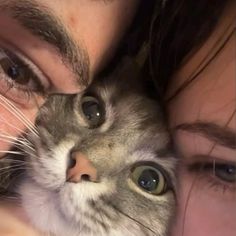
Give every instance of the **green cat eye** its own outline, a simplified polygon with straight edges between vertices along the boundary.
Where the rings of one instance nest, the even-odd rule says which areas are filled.
[[[147,192],[154,195],[160,195],[166,192],[167,188],[167,184],[166,179],[164,175],[161,170],[160,170],[156,167],[151,166],[147,165],[139,165],[141,166],[136,166],[131,172],[131,179],[138,187]]]
[[[81,109],[86,120],[90,128],[95,128],[102,124],[104,120],[104,111],[102,106],[98,100],[94,97],[90,96],[85,96],[81,98]]]

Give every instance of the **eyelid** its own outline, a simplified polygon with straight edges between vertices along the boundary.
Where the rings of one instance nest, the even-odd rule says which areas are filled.
[[[216,169],[217,168],[221,166],[227,166],[227,167],[231,166],[235,168],[236,168],[236,161],[233,162],[217,158],[215,159],[211,157],[207,158],[206,156],[204,159],[205,160],[196,160],[189,163],[185,163],[185,166],[188,172],[195,173],[209,173],[209,175],[211,170],[212,170],[212,174],[214,174]],[[217,177],[216,175],[215,177]]]
[[[1,95],[3,93],[5,97],[18,106],[22,107],[24,109],[29,109],[41,106],[45,100],[50,90],[50,84],[48,80],[36,65],[24,56],[18,52],[14,53],[6,47],[0,47],[1,58],[5,60],[5,66],[0,66],[0,79],[1,84],[0,91]],[[27,72],[19,77],[27,79],[21,84],[20,80],[10,77],[7,70],[8,65],[14,67],[18,67]]]
[[[44,91],[51,91],[52,86],[51,81],[36,64],[22,52],[18,49],[15,48],[17,47],[12,46],[5,42],[2,43],[2,39],[0,42],[0,49],[1,53],[4,53],[4,50],[8,51],[12,54],[14,55],[27,66],[30,71],[35,75],[38,80],[37,82],[41,84],[41,85],[44,89]],[[6,56],[7,57],[8,57],[7,53]]]
[[[50,80],[46,77],[44,73],[40,70],[38,66],[33,63],[32,61],[27,58],[22,54],[18,52],[14,52],[17,57],[24,63],[28,66],[28,69],[30,69],[40,81],[39,81],[44,89],[45,90],[49,91],[51,86]]]
[[[235,178],[233,181],[225,179],[221,176],[217,174],[218,167],[223,166],[230,166],[232,165],[235,169],[236,167],[236,162],[232,164],[227,162],[214,162],[207,161],[203,162],[198,162],[191,164],[187,167],[187,171],[192,175],[193,173],[195,177],[198,182],[198,183],[202,185],[202,189],[205,185],[208,187],[213,188],[216,192],[221,191],[224,196],[225,194],[230,197],[234,197],[235,198],[236,189],[236,185]]]
[[[236,165],[236,160],[234,161],[233,162],[234,156],[230,161],[229,158],[225,158],[221,157],[221,158],[215,156],[209,155],[198,154],[196,155],[192,155],[191,157],[185,158],[184,159],[184,165],[190,166],[195,163],[212,163],[213,161],[219,163],[219,164],[223,164],[228,163],[226,164]]]

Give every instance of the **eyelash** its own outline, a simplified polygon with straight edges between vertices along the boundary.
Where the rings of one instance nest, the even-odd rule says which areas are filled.
[[[214,160],[210,162],[197,162],[192,164],[188,166],[188,169],[190,173],[196,173],[197,175],[198,176],[195,176],[200,178],[208,183],[210,187],[217,191],[222,191],[223,195],[226,192],[232,193],[236,193],[236,163],[228,162],[217,162]],[[218,176],[217,172],[226,170],[227,168],[232,170],[232,175],[233,179],[229,181],[226,180],[221,177]]]
[[[18,103],[26,105],[31,99],[33,95],[38,95],[41,97],[45,97],[45,92],[47,85],[43,85],[42,80],[43,80],[43,76],[38,69],[34,65],[21,55],[16,54],[16,55],[5,49],[0,49],[0,82],[2,83],[1,87],[5,87],[4,96],[9,98]],[[17,73],[19,78],[13,78],[13,76],[9,76],[9,73],[13,72],[15,68]],[[20,82],[16,82],[17,79],[24,80],[22,84]],[[11,72],[6,70],[12,70]]]

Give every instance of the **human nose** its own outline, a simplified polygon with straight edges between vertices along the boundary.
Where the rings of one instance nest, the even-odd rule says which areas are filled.
[[[68,182],[77,183],[82,182],[80,181],[85,180],[93,182],[97,182],[97,171],[96,169],[91,162],[87,157],[87,156],[80,152],[75,152],[71,153],[71,158],[73,162],[73,163],[72,167],[69,168],[67,172],[67,180]]]

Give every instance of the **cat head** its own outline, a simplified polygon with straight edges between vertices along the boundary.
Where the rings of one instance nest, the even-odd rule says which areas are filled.
[[[83,93],[74,95],[55,95],[51,97],[42,109],[36,121],[38,134],[29,134],[29,140],[32,144],[27,150],[25,174],[19,188],[23,206],[36,227],[45,232],[50,232],[56,235],[113,235],[148,235],[165,236],[168,231],[168,226],[174,211],[175,199],[175,161],[169,147],[170,139],[163,121],[162,112],[157,102],[149,98],[135,79],[131,79],[123,68],[122,71],[107,77],[99,78]]]

